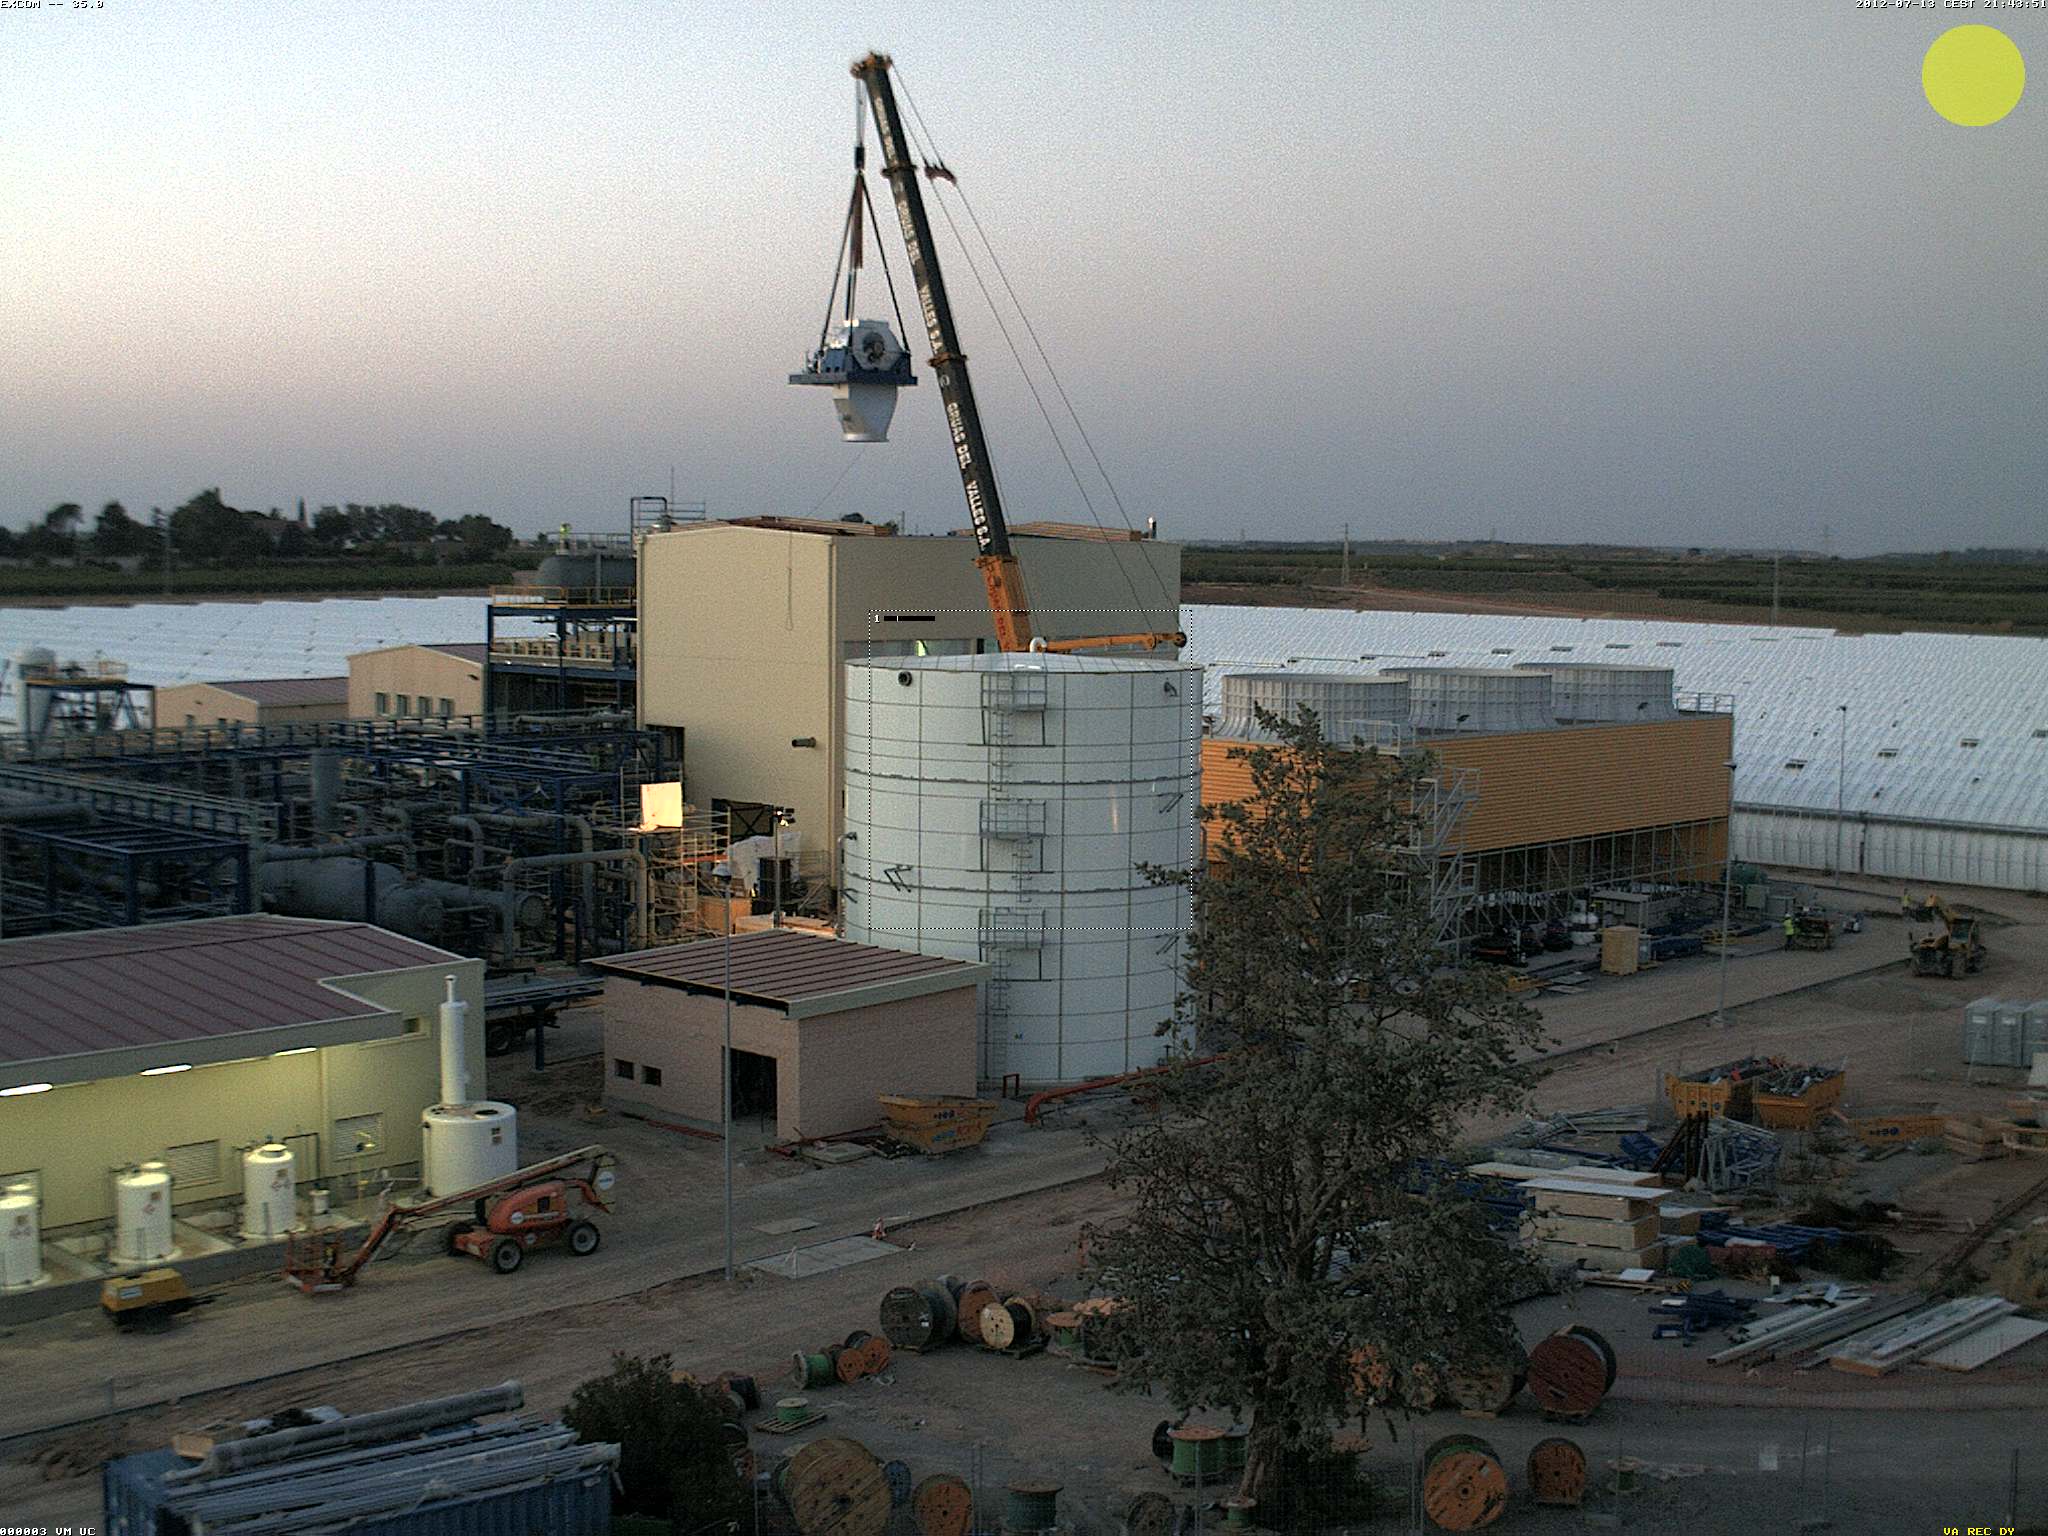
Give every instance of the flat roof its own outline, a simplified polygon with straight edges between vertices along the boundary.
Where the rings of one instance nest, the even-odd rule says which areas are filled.
[[[346,674],[332,677],[249,679],[178,685],[161,685],[159,691],[169,691],[171,687],[210,686],[263,705],[281,705],[346,704],[348,680]]]
[[[772,929],[725,938],[714,938],[590,962],[596,969],[645,983],[673,986],[706,996],[725,994],[729,945],[731,987],[734,999],[781,1009],[794,1020],[971,986],[990,978],[988,965],[911,953],[785,929]]]
[[[0,950],[0,1084],[81,1080],[126,1070],[151,1053],[170,1061],[214,1061],[310,1043],[296,1037],[251,1046],[238,1036],[354,1021],[368,1027],[335,1031],[322,1044],[387,1036],[391,1012],[333,983],[366,974],[446,964],[473,964],[442,950],[364,923],[246,915],[5,940]],[[120,1057],[95,1071],[94,1056]]]

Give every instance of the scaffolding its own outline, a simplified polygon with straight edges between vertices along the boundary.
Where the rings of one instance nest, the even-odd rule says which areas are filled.
[[[1465,937],[1507,926],[1563,919],[1586,893],[1602,887],[1675,894],[1719,888],[1727,822],[1718,816],[1468,854],[1472,891],[1459,932]]]

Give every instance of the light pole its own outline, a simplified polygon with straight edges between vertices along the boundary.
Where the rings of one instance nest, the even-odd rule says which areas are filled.
[[[773,897],[772,926],[779,928],[782,919],[781,896],[781,881],[783,838],[783,827],[794,824],[795,812],[788,809],[778,809],[774,815],[773,857],[772,861]]]
[[[1837,706],[1840,716],[1837,812],[1837,845],[1835,859],[1835,872],[1838,877],[1843,873],[1843,853],[1846,770],[1846,729],[1848,705],[1844,703]]]
[[[724,1202],[724,1279],[730,1283],[735,1277],[734,1259],[732,1065],[733,998],[732,989],[732,953],[734,921],[729,897],[725,905],[723,947],[724,985],[724,1040],[721,1061],[722,1095],[722,1135]],[[731,818],[728,810],[724,838],[726,846],[731,847]]]
[[[1720,940],[1719,995],[1714,1021],[1717,1027],[1725,1028],[1727,1023],[1726,1013],[1731,914],[1733,850],[1732,843],[1733,784],[1736,763],[1731,759],[1724,764],[1729,774],[1729,790],[1728,813],[1724,835],[1724,868]]]

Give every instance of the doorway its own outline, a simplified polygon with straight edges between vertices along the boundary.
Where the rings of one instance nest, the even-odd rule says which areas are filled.
[[[735,1125],[748,1121],[756,1121],[772,1137],[775,1131],[778,1111],[777,1063],[774,1057],[736,1049],[731,1052],[731,1092],[732,1114]]]

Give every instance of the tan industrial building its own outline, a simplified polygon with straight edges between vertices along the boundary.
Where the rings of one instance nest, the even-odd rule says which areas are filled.
[[[988,966],[902,952],[784,929],[770,929],[730,940],[734,1122],[754,1121],[783,1141],[837,1134],[877,1123],[881,1094],[973,1094],[976,1086],[976,987],[991,974]],[[715,1127],[723,1123],[720,1059],[724,1044],[728,941],[719,938],[595,962],[608,976],[605,998],[606,1102],[627,1113]]]
[[[842,814],[843,663],[875,656],[969,654],[997,649],[985,586],[966,537],[901,537],[880,526],[761,518],[750,522],[710,523],[648,537],[640,549],[639,723],[680,730],[687,798],[700,809],[730,808],[737,837],[768,832],[777,807],[792,810],[806,865],[835,883]],[[1178,630],[1181,551],[1177,543],[1030,533],[1029,527],[1012,530],[1038,633],[1051,639]]]
[[[410,644],[354,654],[348,658],[347,713],[351,719],[444,719],[477,716],[484,712],[486,644]]]
[[[155,690],[154,723],[158,728],[184,728],[236,725],[265,726],[309,723],[345,719],[349,711],[347,676],[244,680],[160,686]]]
[[[468,1008],[467,1062],[474,1097],[484,1085],[483,964],[364,924],[251,915],[0,941],[0,1177],[0,1187],[27,1180],[39,1188],[45,1230],[110,1220],[116,1171],[154,1159],[168,1165],[175,1211],[241,1196],[240,1151],[274,1140],[294,1149],[300,1186],[318,1179],[337,1186],[337,1202],[390,1176],[408,1176],[420,1163],[420,1113],[440,1098],[437,1010],[449,975]]]
[[[1319,712],[1328,739],[1359,741],[1385,750],[1430,752],[1439,764],[1421,810],[1438,857],[1437,894],[1462,908],[1466,933],[1563,917],[1602,890],[1719,884],[1728,847],[1734,720],[1729,700],[1690,695],[1679,708],[1668,669],[1582,665],[1504,669],[1428,667],[1378,673],[1226,673],[1223,712],[1202,743],[1201,800],[1206,807],[1250,798],[1253,784],[1245,753],[1262,735],[1247,715],[1251,701],[1285,715],[1302,702]],[[1347,696],[1366,700],[1387,719],[1344,718]]]

